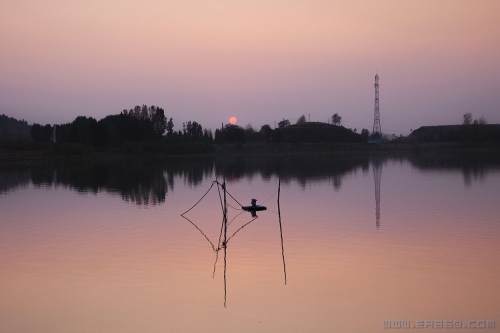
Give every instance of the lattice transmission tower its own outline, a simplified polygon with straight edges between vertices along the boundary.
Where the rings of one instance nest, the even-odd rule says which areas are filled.
[[[378,74],[376,74],[375,79],[375,99],[374,114],[373,137],[378,140],[382,138],[382,133],[380,121],[379,97],[379,78]]]

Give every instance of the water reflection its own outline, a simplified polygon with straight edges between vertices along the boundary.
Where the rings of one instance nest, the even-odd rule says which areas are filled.
[[[185,159],[146,161],[78,163],[6,170],[0,173],[0,245],[2,299],[0,311],[1,332],[69,332],[76,327],[87,327],[89,331],[123,332],[144,331],[191,331],[246,332],[331,331],[332,326],[340,332],[378,332],[384,319],[446,318],[452,312],[457,319],[494,318],[499,307],[500,270],[495,253],[500,253],[499,164],[478,161],[456,164],[451,158],[420,155],[365,156],[339,159],[331,156],[283,157],[282,175],[290,184],[283,183],[281,207],[275,205],[276,195],[265,204],[270,210],[257,213],[258,218],[236,233],[239,228],[253,219],[251,214],[229,207],[227,238],[235,234],[223,248],[219,237],[223,221],[217,188],[188,216],[220,251],[215,253],[201,232],[178,215],[199,199],[211,185],[221,161],[216,159]],[[227,180],[229,192],[244,204],[254,195],[263,201],[278,187],[279,159],[272,157],[226,158],[226,174],[240,181]],[[139,209],[133,204],[122,204],[122,193],[132,200],[139,200],[129,192],[141,193],[140,186],[153,188],[148,195],[165,192],[165,201],[153,209]],[[294,176],[294,165],[308,160],[317,171],[304,183]],[[464,188],[463,170],[470,170],[472,188]],[[484,175],[485,183],[474,182],[474,172]],[[224,281],[228,308],[223,312]],[[226,278],[223,282],[224,253],[226,257]],[[166,186],[154,185],[155,181],[166,181]],[[80,196],[76,192],[95,193],[99,194]],[[262,181],[260,174],[267,174],[269,181]],[[228,204],[238,207],[228,195]],[[286,267],[283,238],[286,242]],[[37,314],[27,320],[25,314]]]
[[[224,308],[227,304],[227,253],[230,240],[246,227],[258,219],[256,211],[243,210],[241,203],[228,192],[224,174],[224,183],[220,183],[216,180],[212,181],[212,184],[196,203],[181,215],[186,220],[201,234],[210,245],[215,255],[215,261],[213,267],[212,279],[215,277],[216,270],[219,257],[219,253],[222,249],[224,257],[223,266],[224,288]],[[196,207],[215,187],[216,187],[219,195],[219,199],[222,212],[222,220],[220,230],[218,237],[217,245],[208,237],[206,232],[195,222],[186,215]],[[280,208],[280,197],[281,181],[279,178],[278,189],[278,199],[277,199],[281,245],[285,286],[286,284],[286,270],[284,250],[284,246]],[[228,238],[228,229],[239,217],[249,217],[245,213],[250,213],[250,220],[240,225]],[[239,211],[229,222],[228,218],[228,206]],[[234,204],[240,207],[240,209],[235,208],[227,203],[228,197],[234,200]]]
[[[369,170],[369,156],[363,156],[316,155],[288,155],[286,156],[239,157],[229,158],[224,160],[220,159],[215,159],[216,169],[220,177],[222,173],[225,168],[229,182],[237,180],[245,177],[249,179],[258,176],[264,180],[268,180],[272,177],[276,177],[281,171],[281,180],[284,184],[288,184],[292,181],[296,181],[304,189],[312,182],[322,182],[326,180],[330,181],[334,189],[338,191],[342,186],[342,179],[351,174],[355,173],[357,169]]]
[[[267,182],[281,170],[281,181],[285,184],[296,181],[303,190],[312,183],[329,181],[335,191],[340,191],[344,180],[349,176],[355,174],[360,170],[365,174],[372,165],[375,186],[376,226],[380,227],[380,192],[382,168],[385,161],[391,160],[410,164],[422,172],[457,171],[463,173],[464,187],[471,187],[474,181],[484,181],[490,172],[500,168],[500,158],[498,154],[480,152],[472,153],[426,153],[369,157],[365,155],[344,156],[334,155],[301,155],[229,157],[223,158],[203,157],[167,159],[129,159],[94,161],[69,161],[28,167],[28,166],[5,168],[0,169],[0,195],[27,185],[31,182],[36,187],[62,186],[81,193],[97,193],[101,191],[120,196],[124,201],[142,205],[156,205],[164,203],[168,193],[174,190],[176,181],[181,181],[183,186],[198,187],[204,180],[222,176],[224,171],[229,183],[245,178],[252,180],[254,176]]]
[[[215,179],[208,190],[203,195],[193,206],[180,215],[198,230],[199,232],[207,241],[211,245],[212,249],[215,254],[215,262],[214,262],[212,278],[215,278],[216,269],[219,256],[219,251],[223,250],[224,260],[223,266],[224,282],[224,307],[226,307],[227,301],[227,250],[230,239],[232,238],[246,226],[253,222],[258,218],[255,214],[251,214],[252,216],[251,220],[247,222],[240,227],[229,237],[227,237],[227,232],[229,225],[232,223],[246,211],[242,210],[230,221],[228,221],[228,213],[227,211],[228,207],[226,197],[227,192],[226,189],[226,183],[221,184]],[[197,206],[207,195],[214,187],[215,184],[219,195],[220,204],[222,209],[222,221],[217,244],[215,246],[214,243],[200,227],[186,215]],[[241,207],[241,204],[235,200],[236,204]],[[222,199],[221,192],[222,190],[223,192],[224,199]]]
[[[285,261],[284,246],[283,236],[282,223],[280,205],[280,201],[281,181],[281,165],[280,168],[280,174],[278,188],[278,197],[277,201],[278,211],[279,222],[280,234],[281,244],[282,256],[284,275],[284,281],[285,285],[287,284],[286,265]]]
[[[382,169],[383,161],[381,157],[377,156],[372,159],[372,166],[374,178],[375,190],[375,194],[376,212],[375,217],[376,215],[376,228],[379,229],[380,225],[380,219],[381,215],[380,208],[380,189],[381,183]]]
[[[164,203],[168,192],[173,191],[176,179],[180,178],[184,182],[183,186],[196,186],[202,182],[204,178],[213,174],[214,162],[210,159],[199,158],[195,161],[188,159],[180,159],[173,162],[168,162],[161,160],[123,159],[104,161],[68,161],[49,164],[35,165],[30,167],[24,166],[0,170],[0,194],[8,191],[12,191],[31,182],[35,188],[62,186],[80,193],[91,193],[96,194],[103,191],[114,195],[118,195],[126,202],[130,202],[140,205],[155,205]]]
[[[24,187],[28,185],[31,179],[31,174],[28,169],[22,170],[15,169],[13,170],[9,170],[6,172],[0,172],[0,195],[5,194],[9,192],[14,190],[19,187]]]
[[[415,154],[407,157],[412,164],[423,172],[450,171],[460,171],[463,176],[464,186],[469,189],[475,181],[484,182],[489,173],[499,168],[500,164],[500,154],[488,151],[476,151],[478,152],[456,153],[449,153],[443,152],[437,153]]]

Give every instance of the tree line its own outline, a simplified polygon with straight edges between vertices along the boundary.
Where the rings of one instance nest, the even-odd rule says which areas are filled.
[[[250,142],[297,143],[345,142],[368,142],[369,131],[365,128],[359,134],[356,129],[348,129],[341,125],[342,117],[337,113],[332,116],[332,124],[317,122],[307,122],[305,115],[300,116],[295,124],[291,124],[290,120],[284,119],[278,123],[278,127],[273,130],[269,124],[263,125],[258,131],[249,124],[244,128],[234,125],[226,125],[223,130],[216,130],[214,143],[231,142]]]
[[[80,143],[89,144],[97,147],[118,146],[128,142],[136,143],[161,140],[167,143],[190,142],[196,142],[213,143],[213,136],[210,129],[205,129],[195,121],[189,121],[182,124],[182,129],[174,130],[173,118],[168,119],[165,115],[164,109],[159,107],[143,105],[129,110],[123,110],[120,114],[107,116],[99,121],[91,117],[79,116],[71,123],[56,125],[56,141],[60,143]],[[31,138],[36,142],[48,142],[52,141],[54,127],[48,124],[44,126],[35,123],[31,128]]]
[[[185,150],[192,150],[193,146],[210,144],[258,142],[265,143],[298,142],[367,142],[369,130],[364,129],[359,135],[356,130],[347,129],[340,125],[342,119],[338,114],[332,115],[332,124],[306,122],[305,114],[301,116],[295,125],[291,125],[289,119],[283,119],[274,130],[268,123],[264,125],[258,130],[253,128],[249,123],[245,128],[232,124],[224,125],[213,133],[196,121],[185,121],[180,128],[176,130],[172,118],[167,117],[163,108],[153,106],[141,105],[128,110],[123,110],[120,114],[109,115],[98,121],[91,117],[79,116],[70,123],[55,125],[47,125],[35,124],[31,127],[31,138],[36,142],[51,142],[55,126],[55,138],[57,143],[75,143],[91,145],[95,147],[111,147],[122,148],[130,152],[150,152],[166,151],[174,153],[181,153]],[[194,152],[203,152],[201,148],[196,148]]]
[[[0,139],[10,139],[24,141],[29,140],[29,135],[30,127],[25,120],[18,120],[14,118],[4,115],[6,114],[0,114]]]

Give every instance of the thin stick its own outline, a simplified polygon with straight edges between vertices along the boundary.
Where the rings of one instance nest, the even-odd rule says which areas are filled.
[[[192,224],[205,238],[211,245],[213,250],[216,251],[218,251],[217,250],[214,245],[203,231],[193,222],[188,218],[185,216],[181,215],[181,217],[182,217]]]
[[[226,278],[227,265],[227,214],[226,185],[225,171],[224,169],[223,171],[223,179],[224,201],[223,213],[224,223],[224,240],[223,244],[224,252],[224,306],[226,309],[227,293],[227,276]],[[225,170],[225,162],[224,164],[224,168]]]
[[[287,284],[286,267],[285,262],[284,247],[283,238],[282,227],[280,209],[280,190],[281,168],[281,164],[280,167],[279,177],[278,196],[277,201],[278,209],[279,221],[280,231],[281,243],[282,253],[283,265],[284,273],[284,277],[285,285]]]
[[[251,220],[243,225],[232,234],[227,240],[227,242],[232,238],[241,230],[246,226],[253,222],[254,221],[259,217],[257,216]]]
[[[227,283],[226,276],[227,258],[226,260],[227,252],[227,246],[225,246],[224,249],[224,306],[226,309],[227,293]]]
[[[225,177],[224,175],[224,227],[224,240],[223,244],[224,252],[224,307],[226,307],[227,293],[227,279],[226,277],[227,263],[227,213],[226,191],[226,186]]]
[[[216,266],[218,259],[218,251],[218,250],[214,252],[216,252],[216,256],[214,264],[213,274],[212,278],[214,279],[215,276]]]
[[[240,204],[242,203],[240,203],[228,192],[227,191],[227,195],[229,195],[238,205],[242,206],[244,206]],[[218,184],[220,184],[219,182]]]

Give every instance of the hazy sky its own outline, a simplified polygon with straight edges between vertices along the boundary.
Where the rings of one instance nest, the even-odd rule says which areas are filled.
[[[0,0],[0,112],[33,123],[67,123],[80,114],[98,119],[142,104],[162,106],[168,117],[173,117],[176,130],[187,120],[195,120],[213,130],[234,115],[242,127],[250,123],[256,128],[286,118],[294,123],[301,114],[310,115],[311,121],[325,121],[335,113],[341,114],[345,127],[373,129],[374,77],[377,70],[380,77],[380,105],[382,130],[386,133],[406,134],[422,125],[459,124],[465,112],[471,112],[474,119],[483,116],[491,123],[500,123],[500,0],[444,0],[318,1],[272,0],[182,1],[148,0],[136,1]]]

